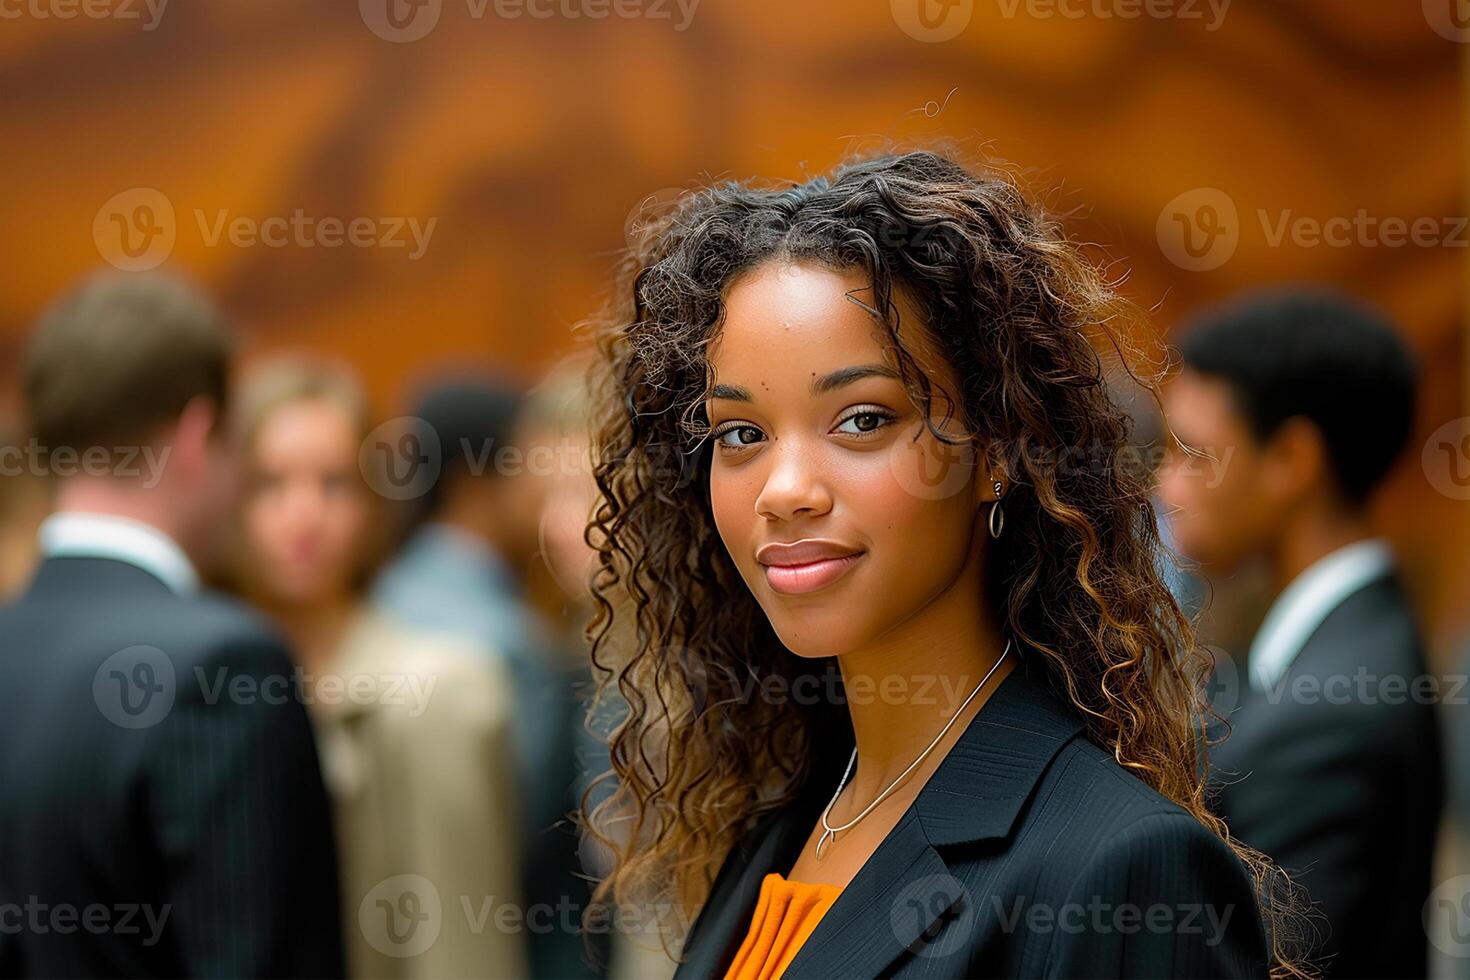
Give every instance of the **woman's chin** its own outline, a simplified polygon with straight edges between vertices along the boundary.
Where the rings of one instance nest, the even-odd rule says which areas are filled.
[[[852,629],[851,616],[844,622],[832,622],[840,617],[818,617],[802,618],[785,616],[778,620],[773,619],[773,627],[786,649],[801,658],[813,660],[841,656],[860,646],[860,638]]]

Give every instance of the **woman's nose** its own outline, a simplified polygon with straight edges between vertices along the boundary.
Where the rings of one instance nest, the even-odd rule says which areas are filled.
[[[795,440],[788,439],[772,443],[768,457],[773,461],[755,504],[757,514],[771,520],[791,520],[801,515],[815,516],[831,510],[832,500],[821,471],[818,453],[814,449]]]

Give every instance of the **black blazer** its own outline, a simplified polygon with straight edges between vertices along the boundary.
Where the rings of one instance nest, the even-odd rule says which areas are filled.
[[[293,670],[280,640],[241,608],[220,598],[178,596],[148,572],[119,560],[59,558],[44,561],[25,596],[0,612],[0,910],[0,976],[84,977],[341,976],[343,969],[336,858],[327,802],[306,712],[287,684]]]
[[[1250,877],[1228,847],[1188,813],[1146,786],[1085,737],[1079,715],[1046,683],[1044,667],[1021,661],[997,688],[886,839],[830,908],[784,974],[784,978],[949,977],[1260,977],[1267,973],[1266,941]],[[794,804],[769,816],[731,851],[686,942],[679,978],[722,977],[749,928],[761,881],[768,872],[787,874],[836,785],[842,769],[825,766]]]
[[[1443,795],[1440,734],[1434,704],[1413,686],[1427,676],[1421,638],[1396,576],[1387,574],[1352,594],[1327,616],[1296,656],[1283,682],[1266,691],[1249,690],[1242,676],[1238,708],[1228,714],[1231,733],[1213,752],[1215,805],[1239,839],[1267,853],[1294,876],[1325,921],[1315,923],[1322,938],[1315,954],[1328,977],[1424,977],[1427,971],[1426,937],[1420,916],[1431,887],[1431,866]]]

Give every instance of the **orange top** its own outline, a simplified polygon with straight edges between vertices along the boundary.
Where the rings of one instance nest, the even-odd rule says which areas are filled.
[[[725,980],[774,980],[782,974],[827,911],[841,894],[841,889],[833,885],[789,881],[779,874],[771,873],[764,877],[749,931],[725,976]]]

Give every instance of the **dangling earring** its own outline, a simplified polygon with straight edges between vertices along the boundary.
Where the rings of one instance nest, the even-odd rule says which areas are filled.
[[[1004,517],[1000,501],[1002,490],[1002,484],[997,479],[993,486],[996,500],[992,505],[988,521],[989,533],[993,539],[998,539],[1003,529]]]

